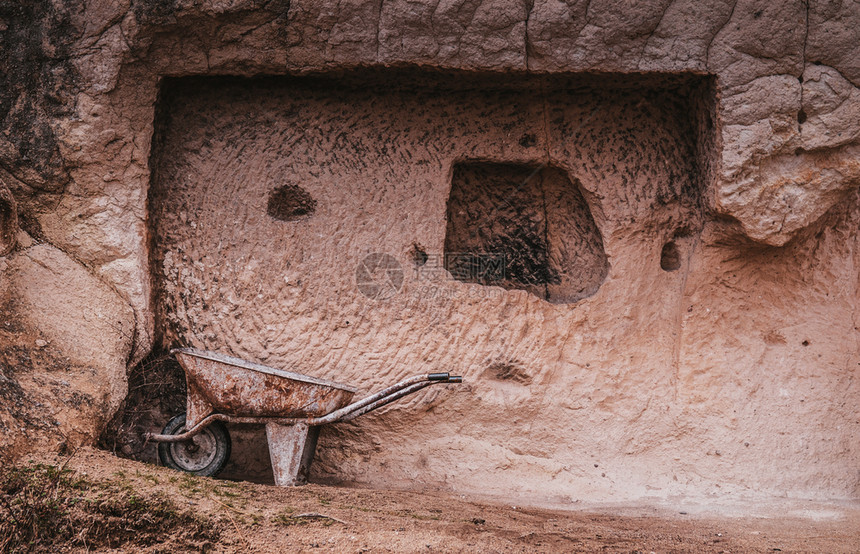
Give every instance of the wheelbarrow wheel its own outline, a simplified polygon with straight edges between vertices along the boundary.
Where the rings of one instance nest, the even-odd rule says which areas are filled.
[[[159,459],[164,466],[201,476],[214,476],[221,471],[229,458],[231,449],[231,441],[225,426],[220,422],[214,422],[187,441],[171,443],[159,443],[158,448]],[[180,414],[169,421],[161,434],[168,435],[180,434],[185,432],[186,414]]]

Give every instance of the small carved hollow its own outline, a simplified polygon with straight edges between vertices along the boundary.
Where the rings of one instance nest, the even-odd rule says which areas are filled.
[[[14,248],[16,244],[16,236],[18,228],[17,209],[14,198],[8,189],[0,183],[0,256],[4,256],[10,253]]]
[[[294,221],[313,214],[316,208],[317,202],[307,191],[297,185],[287,184],[274,189],[270,194],[267,206],[267,212],[269,216],[275,219],[283,221]]]
[[[660,266],[665,271],[673,271],[678,270],[681,266],[681,259],[680,252],[677,245],[674,241],[669,241],[662,246]]]

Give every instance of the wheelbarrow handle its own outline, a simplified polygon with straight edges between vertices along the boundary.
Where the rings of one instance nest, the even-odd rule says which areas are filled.
[[[310,420],[309,425],[319,425],[332,423],[343,420],[352,419],[413,392],[432,384],[441,383],[462,383],[462,377],[456,376],[451,376],[447,373],[433,373],[420,375],[409,378],[369,396],[326,415]],[[361,413],[353,416],[352,414],[359,411]],[[373,407],[365,409],[368,405]]]
[[[429,374],[426,380],[412,385],[383,397],[373,402],[347,414],[341,418],[341,421],[349,421],[378,408],[431,385],[438,383],[462,383],[462,376],[450,376],[446,373],[441,374]],[[435,376],[445,376],[438,378],[432,378]]]
[[[360,416],[415,392],[432,385],[438,381],[424,381],[412,385],[375,401],[365,406],[350,412],[341,417],[340,421],[350,421]]]
[[[427,381],[440,381],[450,383],[462,383],[462,376],[452,376],[448,373],[431,373],[426,376]]]

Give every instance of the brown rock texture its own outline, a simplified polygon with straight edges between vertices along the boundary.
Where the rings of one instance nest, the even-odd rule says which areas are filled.
[[[180,344],[211,349],[372,389],[414,372],[451,369],[465,374],[466,387],[427,391],[377,414],[323,431],[316,477],[394,487],[426,487],[568,502],[674,496],[859,498],[857,302],[860,153],[860,13],[855,3],[662,0],[622,4],[606,1],[328,1],[42,0],[0,6],[0,397],[0,444],[6,453],[92,441],[126,395],[126,371],[155,348]],[[458,277],[444,254],[496,250],[499,239],[540,271],[499,283]],[[375,264],[387,294],[364,295],[355,278],[362,260],[374,253],[391,255],[402,271],[394,288],[392,265]]]
[[[115,291],[89,273],[87,269],[53,246],[37,243],[22,231],[16,251],[0,261],[4,277],[0,287],[0,313],[3,322],[0,328],[0,390],[0,456],[14,455],[29,451],[38,446],[47,446],[64,451],[83,443],[93,443],[126,393],[125,368],[131,352],[133,330],[133,315],[131,309]]]

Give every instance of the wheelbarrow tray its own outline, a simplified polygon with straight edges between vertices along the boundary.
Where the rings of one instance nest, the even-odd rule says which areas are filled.
[[[181,347],[172,351],[185,371],[187,378],[188,395],[187,406],[187,427],[191,427],[213,412],[231,416],[248,417],[310,418],[328,414],[349,404],[358,389],[346,385],[297,373],[274,368],[213,352]]]

